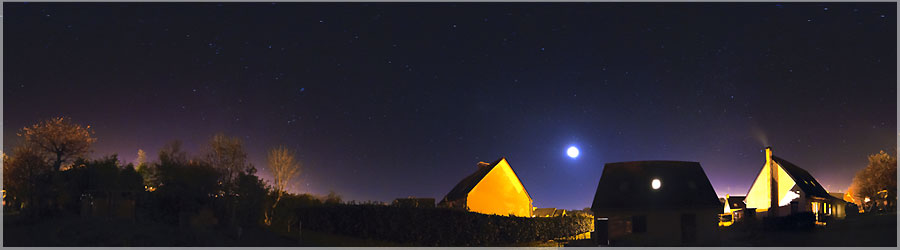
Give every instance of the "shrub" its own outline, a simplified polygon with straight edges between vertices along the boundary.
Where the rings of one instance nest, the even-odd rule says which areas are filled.
[[[591,218],[579,216],[543,218],[530,218],[489,215],[450,209],[437,209],[409,208],[373,205],[345,205],[333,204],[297,208],[296,211],[304,229],[363,238],[404,243],[411,243],[424,246],[492,246],[526,242],[540,241],[569,236],[591,231]]]

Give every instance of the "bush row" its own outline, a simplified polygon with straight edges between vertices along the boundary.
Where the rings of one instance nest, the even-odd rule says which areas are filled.
[[[352,205],[336,204],[296,208],[296,212],[303,229],[362,238],[413,244],[424,246],[491,246],[547,240],[580,234],[591,230],[591,218],[579,216],[540,218],[511,217],[483,214],[443,208],[409,208],[375,205]]]

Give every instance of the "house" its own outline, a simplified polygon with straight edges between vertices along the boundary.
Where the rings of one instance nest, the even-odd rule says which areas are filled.
[[[533,217],[552,217],[556,211],[556,208],[536,208],[533,212],[532,218]]]
[[[723,205],[722,218],[719,224],[721,226],[729,226],[735,222],[740,221],[743,217],[743,212],[746,207],[744,203],[745,196],[731,196],[726,194],[726,196],[723,200],[725,201]]]
[[[461,180],[440,202],[437,206],[469,210],[474,212],[507,216],[532,217],[532,199],[515,173],[505,158],[501,158],[491,163],[480,162],[475,172]]]
[[[566,214],[566,210],[562,209],[557,209],[554,213],[552,217],[564,217],[568,214]]]
[[[748,209],[755,209],[757,216],[764,217],[777,217],[806,212],[812,212],[815,216],[817,222],[823,222],[828,218],[836,218],[841,219],[845,217],[846,202],[831,195],[824,189],[810,173],[788,161],[773,155],[771,147],[766,147],[766,161],[747,194],[745,202]]]
[[[595,218],[593,238],[601,245],[638,246],[686,246],[710,244],[718,239],[716,232],[718,217],[722,210],[722,205],[700,164],[696,162],[670,161],[637,161],[631,162],[607,163],[604,167],[591,208]]]
[[[407,198],[398,198],[393,201],[392,205],[397,207],[418,208],[435,208],[435,198],[421,198],[409,197]]]

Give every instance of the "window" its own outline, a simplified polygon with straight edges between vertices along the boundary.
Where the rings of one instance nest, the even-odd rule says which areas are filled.
[[[633,216],[632,219],[632,232],[635,233],[642,233],[646,232],[647,228],[647,223],[646,216],[642,215],[638,216]]]

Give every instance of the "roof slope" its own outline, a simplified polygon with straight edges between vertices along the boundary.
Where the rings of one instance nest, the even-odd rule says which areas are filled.
[[[805,194],[824,198],[829,198],[831,197],[827,191],[805,170],[781,158],[772,155],[772,159],[779,165],[793,178],[796,184]]]
[[[729,196],[727,200],[731,209],[737,209],[744,208],[747,206],[744,202],[746,196]]]
[[[547,217],[551,216],[555,213],[556,209],[557,208],[538,208],[533,211],[533,216],[538,217]]]
[[[443,200],[450,201],[458,200],[467,197],[468,193],[484,178],[491,170],[505,158],[501,157],[501,158],[491,163],[487,166],[483,167],[479,167],[474,173],[468,176],[463,179],[445,196]]]
[[[710,182],[699,163],[695,162],[669,161],[637,161],[633,162],[607,163],[600,178],[591,209],[595,211],[614,210],[647,209],[691,208],[718,208],[722,206]],[[651,188],[652,179],[659,179],[662,184],[657,191]]]

